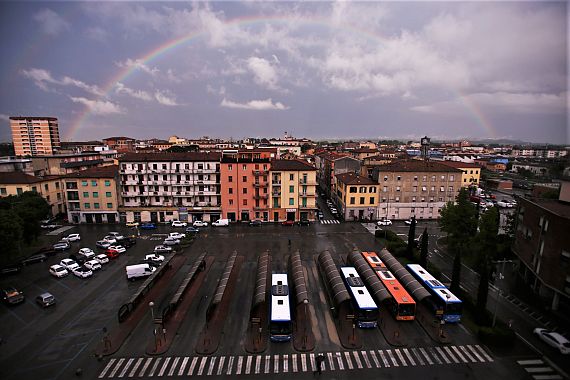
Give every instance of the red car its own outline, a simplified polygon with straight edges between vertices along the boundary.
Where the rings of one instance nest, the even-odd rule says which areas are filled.
[[[293,226],[295,222],[292,220],[287,220],[281,223],[283,224],[281,225],[286,226]]]
[[[120,254],[116,250],[112,249],[107,249],[105,252],[105,253],[109,259],[113,259],[119,257]]]

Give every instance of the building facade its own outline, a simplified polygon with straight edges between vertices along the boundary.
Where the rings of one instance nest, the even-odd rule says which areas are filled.
[[[461,185],[464,187],[474,186],[478,186],[480,182],[481,167],[477,165],[473,164],[456,161],[439,161],[442,163],[451,167],[458,169],[462,171],[461,180]]]
[[[256,219],[269,221],[269,191],[270,161],[276,157],[276,149],[267,149],[257,150],[226,150],[222,152],[220,171],[222,197],[222,217],[234,221],[247,221]]]
[[[51,117],[10,117],[10,125],[12,133],[15,155],[20,156],[53,155],[60,147],[60,139],[59,135],[58,122],[57,118]]]
[[[278,222],[288,220],[294,221],[305,220],[314,221],[316,208],[316,188],[317,184],[316,177],[316,168],[304,161],[300,160],[274,160],[271,164],[271,185],[270,189],[271,195],[271,221]]]
[[[69,174],[64,177],[64,182],[66,197],[68,221],[75,224],[84,223],[119,223],[118,200],[118,189],[117,185],[118,171],[118,165],[109,165],[111,166],[98,167],[89,169],[74,173]]]
[[[37,177],[21,172],[6,172],[0,174],[0,197],[23,194],[23,192],[30,191],[36,192],[42,196],[50,206],[51,215],[54,216],[65,212],[65,197],[62,179],[58,176],[51,176]]]
[[[377,220],[385,218],[399,220],[408,219],[413,216],[417,219],[439,219],[441,209],[447,202],[454,201],[462,185],[462,171],[438,162],[411,159],[398,161],[377,167],[373,174],[373,179],[378,183],[379,199],[376,216]]]
[[[174,220],[191,221],[199,220],[210,221],[219,219],[221,214],[220,165],[220,153],[191,152],[189,153],[127,153],[119,159],[119,174],[120,204],[119,209],[121,221],[154,222],[166,222]]]
[[[371,221],[376,219],[377,208],[378,204],[378,184],[370,178],[361,176],[354,173],[344,173],[336,175],[336,191],[334,199],[340,213],[345,221],[362,221],[366,220]]]

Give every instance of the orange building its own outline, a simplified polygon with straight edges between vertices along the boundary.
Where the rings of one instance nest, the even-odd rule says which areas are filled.
[[[10,125],[12,133],[15,155],[20,156],[53,155],[60,147],[60,142],[58,124],[58,119],[53,117],[10,117]]]
[[[276,158],[277,149],[255,149],[253,150],[223,150],[222,155],[220,169],[222,212],[222,218],[230,219],[230,221],[246,221],[256,219],[269,221],[269,181],[270,161]]]

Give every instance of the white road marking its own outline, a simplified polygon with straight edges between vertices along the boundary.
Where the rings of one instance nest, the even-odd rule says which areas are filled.
[[[400,359],[402,363],[404,366],[408,366],[408,365],[399,349],[394,349],[395,352]]]
[[[152,360],[154,359],[152,358],[147,358],[147,359],[144,365],[139,374],[139,377],[143,377]]]
[[[266,355],[265,358],[264,372],[265,374],[269,373],[270,365],[271,356],[270,355]]]
[[[314,352],[313,354],[312,352],[309,356],[310,359],[311,369],[313,372],[316,371],[315,356]]]
[[[411,348],[411,350],[416,358],[419,362],[420,365],[425,365],[425,361],[424,363],[423,359],[420,354],[418,349],[416,348]]]
[[[118,360],[117,364],[110,374],[109,377],[110,378],[114,377],[120,367],[124,361],[126,359],[122,358]]]
[[[467,357],[472,362],[477,362],[477,360],[470,354],[465,346],[460,346],[460,348]]]
[[[436,347],[436,349],[440,355],[444,360],[447,364],[451,364],[451,362],[446,356],[443,351],[441,347]]]
[[[109,369],[114,363],[117,360],[113,358],[112,358],[105,367],[98,377],[101,378],[105,377],[106,374]]]
[[[145,358],[139,358],[131,370],[128,376],[131,377],[133,377],[135,375],[136,371],[144,359]]]
[[[377,357],[376,353],[372,350],[369,351],[372,358],[376,366],[376,368],[380,368],[380,364]]]
[[[217,375],[221,375],[223,370],[223,366],[225,362],[226,357],[224,356],[223,355],[220,359],[218,369],[216,373]]]
[[[279,373],[279,355],[274,355],[274,373]]]
[[[210,363],[207,374],[208,376],[212,375],[215,364],[217,357],[212,357],[210,361]]]
[[[563,379],[561,375],[556,374],[554,375],[532,375],[533,379],[538,380],[561,380]]]
[[[256,356],[255,370],[255,374],[259,374],[260,372],[261,360],[261,356]],[[247,375],[247,372],[246,373]]]
[[[148,375],[148,377],[153,377],[156,370],[162,359],[160,357],[156,359],[154,364],[151,369]]]
[[[532,367],[528,368],[524,368],[527,372],[532,373],[549,372],[553,372],[553,369],[550,367]]]
[[[430,357],[429,356],[424,348],[419,348],[420,351],[426,359],[428,363],[428,364],[432,365],[434,364]]]
[[[455,351],[455,353],[459,358],[459,359],[465,363],[469,362],[468,361],[461,353],[458,348],[457,346],[452,346],[453,351]]]
[[[121,372],[118,377],[123,378],[126,373],[128,369],[134,360],[134,358],[130,358],[127,362],[125,366]]]
[[[285,354],[283,357],[283,372],[286,373],[288,372],[288,354]]]
[[[437,364],[442,364],[442,362],[438,356],[434,347],[429,347],[426,349],[430,352]]]
[[[234,356],[230,356],[228,362],[227,370],[226,373],[227,375],[231,375],[232,371],[233,364],[234,360]],[[241,370],[241,362],[240,364],[240,372]],[[240,357],[241,359],[241,356]]]
[[[539,359],[536,359],[532,360],[521,360],[517,361],[518,364],[522,366],[529,365],[537,365],[544,364],[544,361]]]
[[[494,361],[491,356],[489,356],[485,350],[480,346],[479,345],[475,345],[475,349],[476,347],[483,355],[488,361],[492,362]]]
[[[382,350],[378,350],[379,353],[383,363],[385,367],[390,367],[390,365]]]
[[[238,357],[236,372],[237,375],[241,374],[243,362],[243,357],[241,356]]]
[[[408,359],[408,360],[412,366],[415,366],[416,364],[412,356],[407,348],[403,348],[402,350],[404,354],[405,354]]]
[[[178,372],[178,376],[182,376],[184,372],[184,370],[188,362],[189,358],[190,357],[184,357],[184,359],[183,359],[180,367]]]
[[[345,354],[345,358],[347,362],[347,365],[349,369],[353,369],[353,366],[352,361],[351,361],[349,352],[345,351],[344,354]]]
[[[301,367],[303,372],[306,372],[307,370],[306,354],[301,354]]]
[[[194,370],[198,360],[198,357],[194,357],[192,360],[191,364],[188,371],[187,375],[190,376],[193,374]]]
[[[253,358],[252,356],[248,356],[246,361],[245,374],[250,374],[251,370],[251,366]]]
[[[292,354],[291,356],[292,362],[292,366],[293,372],[297,372],[298,371],[297,364],[297,354]]]
[[[169,357],[167,357],[157,376],[162,377],[169,363],[171,358]]]
[[[363,368],[362,363],[358,354],[358,351],[353,351],[353,355],[357,366],[357,368],[361,369]]]
[[[344,364],[342,360],[342,357],[340,352],[338,352],[335,354],[338,362],[339,368],[340,370],[344,370]]]
[[[367,351],[361,351],[361,354],[364,360],[367,367],[367,368],[371,368],[371,364],[368,358],[368,356],[366,352]]]
[[[208,357],[203,357],[200,363],[197,374],[198,376],[202,375],[205,365],[207,361]]]
[[[329,363],[329,367],[331,371],[334,371],[335,369],[334,363],[333,356],[331,352],[330,352],[328,353],[327,354],[328,361]]]
[[[485,360],[480,354],[473,346],[469,345],[467,347],[477,358],[480,362],[485,362]]]

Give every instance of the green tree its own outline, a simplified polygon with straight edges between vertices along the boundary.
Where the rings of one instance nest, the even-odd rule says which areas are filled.
[[[428,252],[429,240],[429,236],[426,227],[423,232],[421,237],[421,241],[420,256],[419,263],[422,267],[427,269]]]
[[[476,210],[469,201],[468,189],[462,188],[456,198],[456,203],[449,202],[442,208],[439,223],[443,231],[447,233],[447,242],[448,252],[454,256],[452,276],[450,289],[453,293],[460,294],[461,256],[465,254],[470,246],[471,239],[475,234],[477,227]]]
[[[492,275],[494,268],[493,261],[496,257],[498,241],[499,219],[499,213],[497,207],[492,207],[482,215],[479,225],[479,231],[474,240],[474,248],[477,254],[477,264],[476,268],[480,276],[477,295],[476,314],[481,322],[485,322],[486,311],[486,307],[488,296],[488,286],[489,280]]]
[[[21,229],[26,243],[35,240],[41,232],[40,225],[40,220],[44,219],[49,214],[50,210],[49,204],[37,192],[29,191],[16,196],[10,196],[2,199],[0,203],[0,209],[6,210],[10,210],[19,217],[20,223],[19,225]]]
[[[19,250],[23,235],[23,229],[20,218],[12,209],[0,209],[0,245],[2,248],[0,251],[0,256],[1,266],[10,263],[11,259],[19,254]]]
[[[407,251],[407,255],[409,259],[413,260],[414,255],[415,237],[415,231],[416,221],[415,217],[411,217],[411,223],[409,229],[408,236]]]

